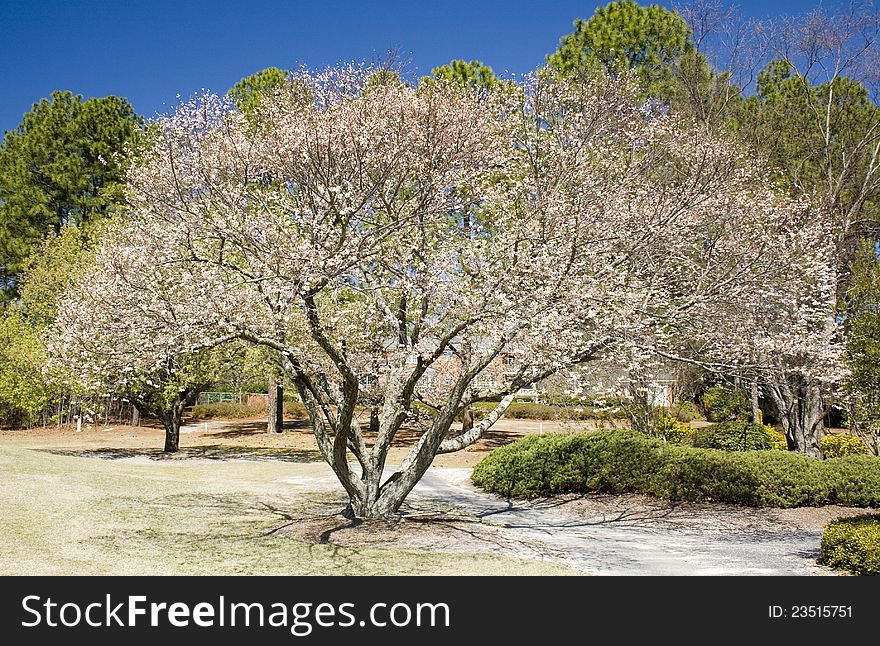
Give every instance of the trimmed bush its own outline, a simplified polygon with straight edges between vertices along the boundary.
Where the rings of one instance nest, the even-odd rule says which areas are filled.
[[[860,455],[821,461],[788,451],[729,452],[674,445],[629,430],[618,430],[568,435],[530,436],[493,451],[474,468],[472,480],[485,489],[510,497],[532,498],[563,493],[616,493],[639,492],[673,500],[716,501],[759,507],[791,507],[833,504],[868,507],[880,504],[880,459]]]
[[[838,569],[847,570],[860,575],[880,575],[880,515],[868,514],[834,521],[824,528],[821,544],[821,561],[828,566]]]
[[[772,427],[746,422],[723,422],[699,429],[693,434],[692,445],[699,448],[709,448],[727,451],[738,451],[765,450],[773,448]]]
[[[850,434],[844,433],[832,435],[828,434],[823,436],[820,440],[820,448],[823,454],[827,458],[840,457],[850,455],[870,455],[870,453],[860,438]]]
[[[716,386],[707,390],[702,397],[702,408],[708,421],[717,422],[722,422],[739,420],[746,421],[751,415],[751,405],[743,391],[722,386]]]

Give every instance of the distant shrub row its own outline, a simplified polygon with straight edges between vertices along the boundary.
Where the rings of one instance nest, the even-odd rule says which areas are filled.
[[[852,456],[821,460],[786,451],[760,451],[730,452],[672,444],[631,431],[618,430],[568,435],[549,435],[531,436],[493,451],[475,467],[472,477],[476,484],[504,496],[530,498],[563,493],[615,493],[638,492],[674,500],[726,502],[758,507],[793,507],[838,504],[850,506],[876,506],[880,501],[880,459],[867,456]]]
[[[193,421],[213,419],[247,419],[260,417],[265,418],[268,413],[266,404],[249,405],[232,402],[219,402],[221,403],[201,404],[194,406],[191,415]],[[285,417],[301,418],[306,416],[306,409],[301,403],[292,401],[284,401],[283,406]]]
[[[556,405],[536,403],[514,402],[505,410],[503,417],[509,419],[558,420],[572,420],[577,421],[601,419],[622,419],[627,417],[626,412],[621,409],[611,408],[598,408],[587,405]],[[480,419],[494,409],[497,404],[493,402],[478,402],[473,407],[474,418]]]

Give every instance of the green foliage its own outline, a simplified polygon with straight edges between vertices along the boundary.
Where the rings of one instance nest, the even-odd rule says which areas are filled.
[[[696,430],[688,424],[679,420],[662,410],[658,416],[656,430],[658,436],[668,443],[677,445],[690,443]]]
[[[41,412],[49,403],[51,396],[51,389],[41,373],[41,367],[45,362],[45,351],[33,327],[17,312],[5,311],[0,318],[0,419],[3,423],[15,427],[22,425],[31,417]]]
[[[699,448],[708,448],[729,451],[743,451],[766,450],[774,448],[774,431],[771,427],[764,425],[747,422],[723,422],[699,429],[693,434],[692,445]]]
[[[850,506],[875,506],[880,504],[880,459],[863,456],[818,460],[792,452],[774,451],[731,452],[672,445],[636,432],[615,430],[572,435],[549,435],[531,436],[493,451],[474,468],[472,480],[486,489],[506,496],[530,498],[565,493],[616,493],[639,492],[673,500],[704,501],[708,500],[760,507],[793,507],[838,504]]]
[[[820,448],[823,454],[827,458],[832,458],[850,455],[871,455],[867,448],[859,437],[845,433],[840,434],[826,434],[820,440]]]
[[[141,120],[127,101],[115,96],[85,100],[68,92],[54,92],[51,97],[36,104],[16,130],[7,131],[0,149],[0,275],[8,297],[13,297],[26,260],[50,231],[58,233],[65,224],[86,225],[105,216],[122,203],[122,190],[127,163],[123,151],[136,140],[141,127]]]
[[[289,81],[289,73],[276,67],[270,67],[243,78],[229,90],[228,95],[234,102],[240,111],[247,115],[252,114],[259,104],[262,98]]]
[[[862,575],[880,575],[880,514],[867,514],[838,520],[827,525],[824,529],[821,544],[821,561],[828,566]]]
[[[578,72],[603,67],[613,73],[634,69],[651,97],[667,98],[672,92],[674,68],[683,55],[692,52],[691,31],[681,16],[658,5],[641,6],[632,0],[620,0],[599,8],[589,20],[577,19],[574,24],[575,31],[561,39],[558,50],[547,58],[550,66],[562,73]]]
[[[867,89],[852,79],[841,76],[828,83],[813,85],[809,79],[799,74],[785,61],[778,60],[770,62],[759,75],[756,93],[745,101],[739,120],[739,132],[757,149],[768,155],[770,166],[779,169],[778,179],[794,189],[805,193],[815,190],[828,194],[828,178],[842,179],[839,190],[835,189],[830,206],[845,213],[852,207],[872,209],[875,220],[879,214],[869,195],[862,195],[862,181],[872,162],[872,147],[863,143],[873,139],[871,134],[880,122],[880,109],[872,102]]]
[[[846,361],[851,373],[844,387],[852,403],[851,413],[856,424],[875,433],[880,432],[880,306],[880,265],[873,245],[865,241],[857,254],[851,268],[852,286],[849,292],[849,308],[847,334]]]
[[[702,407],[707,420],[714,422],[722,422],[738,420],[747,420],[751,415],[751,406],[744,392],[740,390],[722,386],[716,386],[707,390],[702,397]]]
[[[453,60],[448,64],[432,69],[433,78],[450,82],[472,90],[493,90],[500,84],[491,67],[484,65],[481,61],[473,60],[469,62],[462,60]],[[426,77],[423,81],[430,83],[430,77]]]
[[[7,306],[0,315],[0,422],[14,427],[22,425],[47,408],[56,396],[60,396],[65,376],[46,372],[47,355],[43,340],[55,316],[57,302],[66,287],[78,276],[91,257],[91,236],[78,227],[65,227],[58,236],[48,236],[24,264],[23,275],[19,288],[20,296],[17,302]]]

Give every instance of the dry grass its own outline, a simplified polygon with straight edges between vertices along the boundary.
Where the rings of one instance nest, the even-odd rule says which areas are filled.
[[[383,548],[380,541],[372,541],[369,547],[344,547],[301,540],[272,530],[295,519],[333,513],[342,508],[343,496],[326,492],[309,492],[288,482],[292,475],[306,478],[326,473],[308,431],[295,429],[273,437],[244,427],[228,433],[184,433],[182,455],[165,460],[160,453],[162,431],[148,428],[87,429],[81,434],[54,430],[0,432],[0,571],[1,575],[22,574],[266,574],[289,575],[322,574],[563,574],[572,572],[552,564],[501,558],[494,555]]]

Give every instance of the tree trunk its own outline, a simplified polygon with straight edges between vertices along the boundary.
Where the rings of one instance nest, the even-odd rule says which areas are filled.
[[[817,383],[805,380],[801,377],[793,377],[790,382],[788,377],[776,379],[770,385],[770,391],[780,413],[783,428],[789,448],[812,457],[822,457],[819,441],[824,433],[824,421],[825,408],[821,388]]]
[[[462,410],[462,433],[466,433],[472,429],[474,424],[474,420],[472,408],[470,405],[465,405]]]
[[[167,453],[175,453],[179,451],[179,443],[181,416],[176,406],[171,410],[163,411],[162,416],[163,425],[165,430],[165,442],[163,451]]]
[[[268,414],[267,433],[281,433],[283,426],[283,388],[276,380],[275,376],[270,376],[268,387]]]
[[[762,413],[759,402],[759,385],[756,377],[751,382],[751,395],[752,417],[752,422],[756,424],[762,424],[763,422]]]

